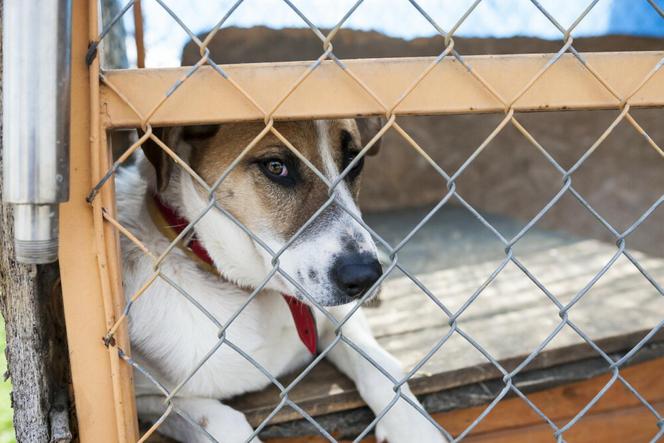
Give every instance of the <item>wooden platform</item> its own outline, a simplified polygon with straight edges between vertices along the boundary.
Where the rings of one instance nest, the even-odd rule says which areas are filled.
[[[505,256],[502,244],[463,209],[450,208],[435,217],[399,255],[399,259],[437,298],[455,312],[491,274]],[[509,370],[514,368],[550,334],[561,320],[556,307],[515,265],[510,263],[459,318],[459,325]],[[569,318],[607,352],[619,355],[632,347],[664,317],[664,299],[627,259],[622,256],[572,309]],[[384,284],[379,307],[365,309],[374,333],[382,345],[400,360],[406,369],[413,368],[448,330],[448,317],[404,275],[395,275]],[[491,401],[503,385],[499,381],[494,389],[487,389],[487,383],[498,379],[499,373],[487,359],[458,334],[454,335],[416,374],[411,386],[430,412],[469,407]],[[562,234],[534,229],[516,245],[515,254],[534,276],[564,304],[568,302],[606,265],[617,250],[616,246],[592,240],[578,239]],[[329,364],[322,362],[292,391],[290,398],[322,422],[327,430],[341,436],[352,435],[372,420],[367,408],[354,411],[352,420],[344,411],[365,406],[352,383]],[[517,379],[535,390],[589,378],[606,370],[608,365],[570,327],[565,327]],[[392,244],[396,244],[423,216],[423,212],[410,211],[368,217],[369,223]],[[245,412],[253,425],[260,423],[278,403],[277,389],[268,389],[235,400],[233,404]],[[312,432],[311,426],[294,411],[287,407],[275,416],[262,436],[305,435]],[[664,281],[664,259],[651,257],[632,251],[646,270],[659,282]],[[521,223],[501,217],[488,218],[506,237],[519,231]],[[636,356],[636,361],[654,358],[664,353],[664,346],[651,347]],[[664,331],[660,331],[650,344],[664,341]]]
[[[399,254],[399,261],[408,269],[443,303],[454,313],[479,288],[505,257],[504,246],[464,209],[449,207],[434,217]],[[459,318],[457,323],[508,370],[513,369],[547,337],[561,320],[556,307],[522,271],[510,263]],[[620,257],[605,274],[569,312],[569,318],[606,352],[617,358],[629,350],[664,318],[664,298],[625,257]],[[454,434],[461,432],[504,387],[497,369],[460,335],[454,334],[417,373],[410,384],[427,409]],[[550,402],[554,421],[569,419],[602,387],[601,378],[609,365],[569,327],[565,327],[515,379],[516,385],[530,396],[540,394],[538,406]],[[379,306],[364,308],[379,342],[402,362],[405,369],[413,368],[449,329],[447,316],[415,285],[404,275],[394,275],[384,284]],[[613,245],[533,228],[514,248],[514,254],[541,283],[565,305],[611,260],[617,248]],[[356,436],[373,418],[351,382],[323,360],[288,396],[310,414],[335,437],[341,439]],[[412,210],[366,217],[371,226],[391,244],[397,244],[426,213]],[[285,408],[275,416],[260,436],[264,439],[316,435],[315,429],[294,410]],[[279,404],[278,390],[270,388],[234,399],[230,403],[245,413],[252,425],[257,426]],[[663,368],[664,340],[664,329],[654,336],[630,363],[641,363],[640,377],[650,378],[655,366],[644,368],[642,362],[657,361],[657,372]],[[550,428],[539,418],[517,409],[513,425],[548,437],[537,441],[552,441]],[[641,264],[661,285],[664,280],[664,259],[631,251]],[[506,218],[486,216],[505,237],[513,236],[523,224]],[[591,383],[568,409],[553,390],[562,389],[569,396],[574,383]],[[513,412],[496,412],[476,432],[503,432],[506,425],[504,415]],[[664,402],[664,388],[661,384],[643,383],[644,394],[660,405]],[[507,434],[483,439],[473,432],[471,441],[532,441]],[[613,404],[617,407],[636,408],[632,397]],[[504,411],[505,405],[524,404],[520,399],[505,399],[497,411]],[[494,423],[496,414],[504,419],[501,425]],[[319,440],[304,438],[301,442]]]
[[[633,395],[620,383],[613,384],[603,398],[596,403],[581,420],[564,434],[565,441],[577,443],[640,443],[652,441],[659,431],[655,416]],[[491,413],[462,441],[470,443],[551,443],[555,441],[552,429],[519,398],[511,398],[501,401]],[[610,378],[609,373],[583,381],[552,388],[530,394],[529,398],[558,426],[564,426],[600,390],[606,385]],[[646,399],[660,414],[664,407],[664,358],[660,358],[628,367],[620,372],[636,389],[646,393]],[[454,435],[458,435],[484,411],[485,405],[432,414],[434,419]],[[321,436],[304,436],[304,437],[268,439],[265,443],[326,443],[326,439]],[[366,437],[361,443],[375,443],[374,437]]]

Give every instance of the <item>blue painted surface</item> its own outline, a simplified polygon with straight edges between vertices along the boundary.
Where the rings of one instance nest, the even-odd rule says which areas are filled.
[[[655,10],[646,0],[613,0],[611,7],[611,13],[606,33],[611,34],[621,34],[647,36],[664,37],[664,18],[655,12]],[[664,9],[664,1],[660,0],[655,2],[662,9]]]

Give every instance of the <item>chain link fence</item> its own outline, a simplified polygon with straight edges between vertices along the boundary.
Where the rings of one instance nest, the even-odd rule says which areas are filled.
[[[291,1],[283,0],[321,42],[321,53],[270,109],[264,108],[225,69],[210,58],[208,44],[243,1],[238,0],[203,39],[193,33],[163,0],[155,0],[200,49],[200,60],[164,94],[162,99],[148,113],[141,113],[104,73],[99,74],[101,83],[111,90],[133,110],[141,121],[141,136],[117,160],[90,192],[88,202],[93,203],[103,188],[111,186],[115,175],[123,164],[147,141],[156,144],[208,194],[207,206],[177,236],[164,251],[151,250],[108,210],[102,209],[102,218],[151,259],[153,273],[136,293],[126,295],[127,301],[123,314],[109,330],[104,340],[106,346],[115,346],[121,358],[153,383],[163,395],[164,413],[141,438],[143,442],[152,435],[169,415],[177,414],[214,442],[212,435],[174,401],[189,381],[222,345],[230,348],[261,372],[280,392],[280,403],[254,431],[247,441],[256,438],[282,408],[290,407],[313,425],[322,436],[331,442],[336,439],[310,415],[290,398],[290,391],[336,346],[345,345],[357,352],[391,382],[394,393],[392,398],[355,440],[360,441],[375,429],[376,425],[400,399],[408,403],[451,441],[462,441],[508,395],[519,396],[551,429],[551,434],[559,442],[565,441],[566,434],[600,399],[616,383],[623,384],[650,412],[660,431],[650,441],[658,441],[664,434],[664,417],[621,374],[621,369],[664,325],[664,318],[628,352],[618,359],[611,358],[579,327],[570,319],[569,313],[620,257],[626,257],[660,295],[664,295],[662,287],[627,248],[627,238],[664,202],[664,194],[622,233],[601,216],[574,187],[574,174],[597,149],[619,123],[625,121],[635,129],[660,156],[664,157],[664,152],[639,124],[631,113],[630,99],[664,66],[664,59],[660,60],[629,94],[618,94],[574,47],[573,33],[578,24],[590,13],[599,0],[592,1],[569,27],[564,27],[536,0],[529,1],[560,31],[562,46],[514,96],[504,97],[473,68],[455,47],[454,34],[482,1],[476,0],[449,30],[444,30],[416,0],[409,0],[412,5],[444,39],[444,48],[398,97],[395,102],[386,103],[342,60],[334,54],[333,38],[363,1],[358,0],[329,32],[324,33]],[[384,125],[335,179],[330,180],[275,127],[275,114],[284,103],[323,62],[330,60],[381,107]],[[263,115],[263,128],[213,183],[208,183],[177,155],[174,147],[158,137],[152,122],[153,116],[204,65],[209,66]],[[268,133],[278,139],[327,186],[329,197],[280,249],[274,250],[262,238],[247,227],[216,198],[215,191],[251,150]],[[398,244],[389,244],[338,198],[337,188],[380,138],[389,130],[399,134],[447,183],[447,193]],[[477,86],[502,103],[504,118],[456,171],[446,171],[431,159],[427,153],[397,122],[398,107],[436,66],[448,57],[455,58],[477,81]],[[376,243],[388,253],[389,261],[382,275],[342,319],[335,318],[303,287],[296,277],[288,274],[280,265],[281,256],[331,204],[341,208],[371,235]],[[194,233],[199,222],[210,211],[217,211],[237,226],[272,257],[272,268],[261,284],[251,289],[241,309],[225,322],[219,321],[185,288],[161,269],[166,257]],[[611,94],[620,113],[571,168],[563,168],[520,122],[514,104],[566,53],[572,54],[580,66]],[[457,180],[501,131],[510,124],[560,173],[560,190],[514,237],[506,238],[457,191]],[[399,262],[398,254],[433,216],[452,201],[463,206],[503,244],[505,255],[501,262],[457,310],[448,309],[441,294],[434,294],[410,271]],[[308,303],[334,325],[335,339],[304,367],[290,384],[285,384],[229,338],[227,329],[277,274],[298,289]],[[446,316],[450,329],[402,378],[396,378],[344,333],[344,326],[366,300],[372,297],[393,270],[399,270],[421,290],[421,295],[432,301]],[[204,315],[216,330],[215,344],[172,389],[168,389],[158,374],[152,373],[115,342],[114,337],[119,327],[128,320],[135,303],[140,297],[157,295],[145,293],[157,280],[169,285]],[[562,303],[524,264],[512,249],[564,195],[570,195],[607,230],[611,232],[615,240],[615,253],[596,275],[567,303]],[[459,325],[459,318],[510,262],[514,264],[557,308],[560,321],[545,339],[513,370],[507,370],[477,341]],[[454,335],[461,336],[501,372],[504,388],[462,432],[453,436],[431,417],[423,408],[404,393],[404,387],[414,375]],[[608,363],[611,379],[574,417],[562,426],[557,424],[535,405],[512,380],[567,326]],[[135,3],[130,0],[100,33],[97,42],[101,42],[111,29]],[[664,10],[653,0],[648,0],[654,13],[664,17]],[[96,42],[87,54],[89,63],[96,57]]]

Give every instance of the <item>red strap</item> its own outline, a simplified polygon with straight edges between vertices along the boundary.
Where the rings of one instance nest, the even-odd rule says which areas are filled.
[[[317,351],[317,330],[314,316],[311,307],[303,303],[293,296],[282,294],[282,295],[289,307],[300,339],[310,352],[310,353],[315,355]]]
[[[311,354],[316,354],[318,336],[314,314],[310,306],[306,305],[293,296],[285,294],[282,295],[290,310],[299,338]],[[173,229],[178,236],[188,225],[189,221],[177,214],[174,209],[163,203],[159,197],[155,195],[154,201],[159,211],[168,224],[168,228]],[[211,266],[213,262],[206,249],[194,234],[186,246],[201,260]]]
[[[179,235],[188,225],[189,221],[177,214],[174,209],[164,204],[158,196],[154,196],[155,203],[161,214],[168,224],[168,227],[172,229]],[[204,262],[212,266],[213,262],[207,251],[196,237],[194,233],[186,247],[188,248],[199,258]]]

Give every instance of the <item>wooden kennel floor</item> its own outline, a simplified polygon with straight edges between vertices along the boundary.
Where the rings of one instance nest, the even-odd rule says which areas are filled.
[[[479,288],[505,257],[504,246],[464,209],[449,207],[434,217],[399,254],[399,261],[452,311],[456,311]],[[508,370],[513,369],[549,335],[560,321],[557,307],[511,262],[458,319],[458,324]],[[569,319],[585,332],[606,352],[615,356],[624,354],[664,318],[664,299],[625,257],[620,257],[605,274],[569,312]],[[486,358],[459,335],[455,333],[417,373],[410,384],[430,413],[478,407],[477,415],[504,387],[500,374]],[[406,277],[395,272],[384,285],[379,305],[364,309],[378,341],[402,362],[405,369],[413,368],[448,330],[448,317]],[[570,301],[609,261],[618,248],[614,245],[534,228],[514,248],[514,254],[541,283],[564,304]],[[373,418],[350,381],[324,360],[288,396],[313,416],[332,434],[340,438],[358,434]],[[606,372],[608,365],[570,327],[565,327],[522,372],[515,380],[518,387],[529,393],[592,378]],[[391,244],[396,244],[424,215],[424,211],[407,211],[367,216],[368,223]],[[280,402],[276,387],[232,400],[231,404],[245,412],[251,424],[257,426]],[[275,416],[261,436],[265,439],[287,436],[316,434],[313,428],[292,409],[285,408]],[[664,334],[659,333],[634,358],[633,363],[654,359],[664,354]],[[664,280],[664,260],[632,251],[646,270],[661,284]],[[523,224],[506,218],[486,216],[506,238],[517,233]]]

